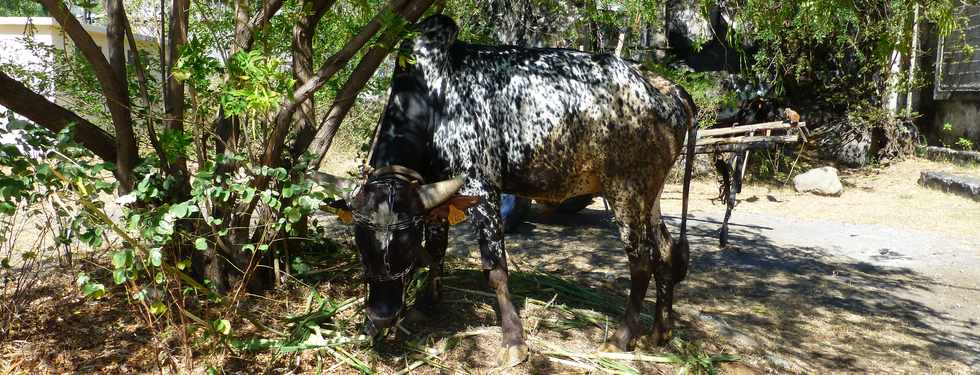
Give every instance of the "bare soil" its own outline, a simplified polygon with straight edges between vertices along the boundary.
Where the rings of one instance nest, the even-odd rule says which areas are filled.
[[[713,181],[696,181],[692,196],[692,263],[689,277],[679,286],[675,306],[679,314],[675,335],[691,345],[687,351],[639,344],[638,352],[654,355],[670,354],[737,355],[738,362],[717,364],[721,373],[893,373],[980,374],[980,204],[961,197],[922,188],[915,183],[920,170],[933,169],[980,175],[980,170],[914,159],[864,172],[843,174],[845,193],[840,197],[822,197],[795,193],[790,186],[746,185],[732,219],[731,247],[719,249],[717,237],[724,206],[714,201],[718,185]],[[645,361],[605,361],[568,355],[591,355],[617,325],[629,284],[626,261],[615,226],[600,200],[579,214],[563,215],[539,210],[506,241],[512,270],[511,291],[523,319],[532,352],[529,361],[510,369],[495,368],[500,336],[494,304],[479,272],[476,241],[467,225],[454,226],[443,305],[431,316],[410,315],[398,330],[373,347],[350,345],[341,348],[379,373],[394,373],[412,367],[412,373],[614,373],[616,364],[629,366],[638,373],[675,373],[683,365]],[[114,301],[81,299],[72,281],[79,270],[58,270],[31,292],[36,296],[14,323],[9,336],[0,341],[0,373],[156,373],[181,357],[172,332],[149,333],[120,301],[126,297],[119,288],[109,288]],[[310,288],[336,300],[364,295],[356,261],[352,258],[320,274],[248,301],[244,308],[274,330],[288,330],[282,319],[307,310]],[[356,369],[324,351],[309,350],[296,354],[236,353],[213,347],[197,355],[193,366],[178,371],[200,373],[213,364],[230,373],[358,373]],[[664,216],[674,231],[680,211],[680,185],[669,185],[664,194]],[[270,337],[269,331],[244,321],[234,321],[237,334]],[[351,322],[346,332],[356,334],[361,312],[350,308],[337,320]],[[350,240],[348,230],[327,216],[324,226],[344,242]],[[89,273],[99,274],[98,265],[82,263]],[[334,173],[357,165],[349,162]]]

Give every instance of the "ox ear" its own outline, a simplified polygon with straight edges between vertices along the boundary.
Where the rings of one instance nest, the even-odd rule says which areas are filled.
[[[464,179],[460,176],[455,178],[425,185],[419,188],[418,192],[426,210],[431,210],[450,199],[463,186]]]
[[[416,27],[418,34],[416,40],[428,48],[432,48],[443,51],[456,41],[459,32],[459,28],[455,21],[450,17],[440,14],[435,14],[419,22]]]
[[[354,180],[335,176],[320,172],[312,172],[309,177],[318,184],[336,194],[347,198],[333,199],[326,201],[326,205],[336,210],[339,220],[345,224],[353,224],[353,216],[349,201],[349,194],[357,188],[357,184]]]
[[[353,224],[353,213],[347,200],[345,199],[328,199],[325,204],[330,207],[335,209],[338,216],[338,220],[345,224]]]
[[[431,210],[428,215],[431,221],[433,219],[440,221],[444,219],[448,221],[450,225],[455,225],[465,220],[466,216],[464,210],[469,208],[479,203],[480,198],[475,196],[454,196],[449,199],[443,204]]]

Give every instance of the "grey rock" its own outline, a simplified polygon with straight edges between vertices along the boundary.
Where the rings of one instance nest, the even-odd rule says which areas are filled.
[[[967,176],[956,175],[948,173],[936,171],[923,171],[920,175],[919,184],[923,186],[967,197],[980,202],[980,179]]]
[[[840,196],[843,192],[843,185],[838,177],[836,168],[828,166],[812,169],[802,174],[798,175],[793,179],[794,187],[797,192],[810,192],[818,195],[831,196]]]
[[[862,167],[867,165],[870,160],[870,154],[871,138],[870,133],[864,132],[854,139],[840,146],[840,148],[835,154],[835,159],[840,163],[850,167]]]
[[[975,163],[980,164],[980,152],[974,151],[964,151],[941,147],[930,146],[924,148],[924,154],[927,159],[935,161],[951,161],[965,163]]]

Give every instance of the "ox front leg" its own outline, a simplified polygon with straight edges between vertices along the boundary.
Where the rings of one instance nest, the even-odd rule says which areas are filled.
[[[503,239],[503,229],[499,206],[499,194],[493,194],[474,208],[474,214],[475,224],[479,227],[481,255],[485,278],[497,297],[503,340],[501,349],[498,355],[498,364],[503,367],[509,367],[519,364],[528,358],[528,348],[525,342],[522,322],[512,301],[508,287],[508,273],[506,255]]]
[[[431,314],[435,312],[435,307],[441,300],[442,294],[440,278],[444,267],[444,260],[448,242],[448,224],[444,218],[437,222],[428,223],[426,227],[426,236],[425,251],[428,258],[424,260],[428,265],[428,272],[422,292],[416,303],[417,309],[427,314]]]

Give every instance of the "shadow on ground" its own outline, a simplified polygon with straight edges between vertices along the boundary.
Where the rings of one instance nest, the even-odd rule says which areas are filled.
[[[681,313],[680,333],[694,339],[717,341],[718,350],[741,355],[747,366],[760,370],[803,372],[974,372],[980,365],[980,337],[975,332],[976,321],[951,322],[970,329],[948,332],[932,325],[929,320],[951,321],[951,317],[902,295],[930,292],[937,281],[904,268],[883,267],[833,255],[821,248],[782,245],[771,242],[765,233],[771,228],[746,225],[732,225],[730,247],[720,251],[717,246],[718,224],[706,218],[695,218],[691,232],[692,266],[688,279],[679,287],[676,305]],[[588,291],[617,299],[616,308],[564,301],[574,307],[597,310],[617,319],[629,284],[626,260],[614,225],[606,211],[588,209],[576,215],[547,214],[538,217],[506,238],[516,284],[532,284],[535,270],[588,287]],[[467,262],[469,270],[454,270],[446,285],[486,291],[474,266],[477,257],[476,242],[467,225],[457,229],[449,254]],[[495,318],[485,303],[481,312],[463,304],[450,305],[458,324],[496,326]],[[553,289],[514,288],[515,301],[523,311],[522,296],[548,300],[555,293]],[[567,330],[548,337],[557,340],[574,340],[574,330]],[[486,352],[462,353],[477,363],[486,362]],[[448,299],[472,298],[450,291]],[[528,371],[541,372],[532,359]],[[593,346],[601,342],[601,336],[587,340]],[[566,296],[557,292],[559,303]]]

